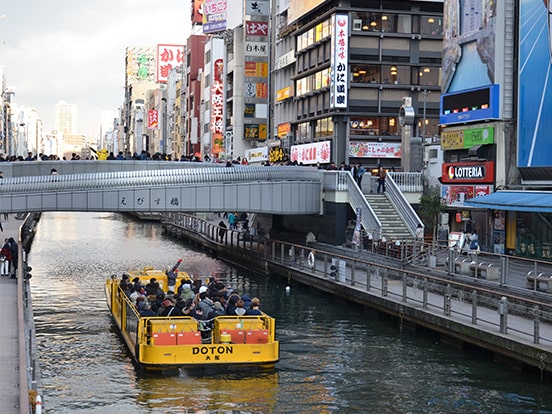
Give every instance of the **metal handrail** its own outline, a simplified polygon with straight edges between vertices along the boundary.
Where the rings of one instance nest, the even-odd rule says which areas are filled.
[[[399,187],[393,178],[393,173],[391,172],[387,174],[386,185],[386,193],[389,199],[398,211],[405,222],[411,234],[414,236],[418,225],[423,225],[423,223],[403,194]]]

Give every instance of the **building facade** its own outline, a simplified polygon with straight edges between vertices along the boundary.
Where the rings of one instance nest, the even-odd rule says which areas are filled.
[[[377,0],[320,2],[316,8],[306,7],[303,1],[277,1],[274,31],[274,121],[271,134],[279,139],[285,154],[307,165],[327,161],[350,164],[359,163],[371,169],[379,166],[401,168],[403,141],[416,136],[431,136],[439,134],[439,104],[443,25],[443,3],[438,1],[383,1]],[[403,134],[405,126],[400,124],[399,111],[407,96],[416,116],[411,120],[409,137]],[[311,146],[322,141],[327,145]],[[329,150],[329,156],[323,155]]]

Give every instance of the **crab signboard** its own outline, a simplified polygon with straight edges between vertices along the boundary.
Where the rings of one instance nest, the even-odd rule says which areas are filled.
[[[299,164],[304,164],[304,165],[320,163],[321,164],[325,164],[330,163],[331,150],[330,141],[322,141],[324,142],[308,143],[310,144],[293,145],[291,148],[291,161],[295,161]]]

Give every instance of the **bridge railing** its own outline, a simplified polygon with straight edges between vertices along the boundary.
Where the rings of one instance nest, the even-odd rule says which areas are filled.
[[[13,193],[29,193],[57,191],[83,190],[109,188],[123,188],[148,186],[177,186],[202,183],[246,182],[265,181],[271,182],[284,181],[308,181],[322,182],[322,173],[315,168],[286,166],[282,167],[263,167],[237,166],[222,168],[189,168],[154,170],[120,171],[69,174],[4,178],[0,183],[0,194]]]

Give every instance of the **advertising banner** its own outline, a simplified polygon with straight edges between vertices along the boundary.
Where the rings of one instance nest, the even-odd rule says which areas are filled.
[[[359,158],[381,158],[385,159],[396,158],[401,158],[401,143],[370,142],[360,141],[351,141],[349,144],[349,156]]]
[[[156,80],[160,83],[166,83],[167,81],[170,70],[177,67],[182,66],[184,55],[184,45],[175,45],[159,44],[157,47],[157,56],[156,63],[157,61]]]
[[[203,9],[203,33],[214,33],[226,30],[227,26],[227,0],[204,0]]]
[[[331,64],[330,65],[331,69],[330,90],[330,108],[346,108],[348,105],[348,87],[349,73],[348,66],[349,16],[345,14],[337,14],[332,17]]]
[[[517,163],[518,167],[552,167],[552,145],[550,145],[550,133],[552,129],[552,73],[551,69],[552,41],[551,21],[552,2],[539,0],[524,0],[519,2],[519,36],[518,99],[518,144]]]
[[[158,111],[156,110],[149,110],[148,113],[148,128],[153,129],[157,129],[158,127]]]
[[[306,165],[319,163],[324,164],[330,163],[331,150],[330,141],[322,141],[324,142],[308,143],[310,144],[293,145],[291,148],[291,161],[296,161],[297,163]]]

